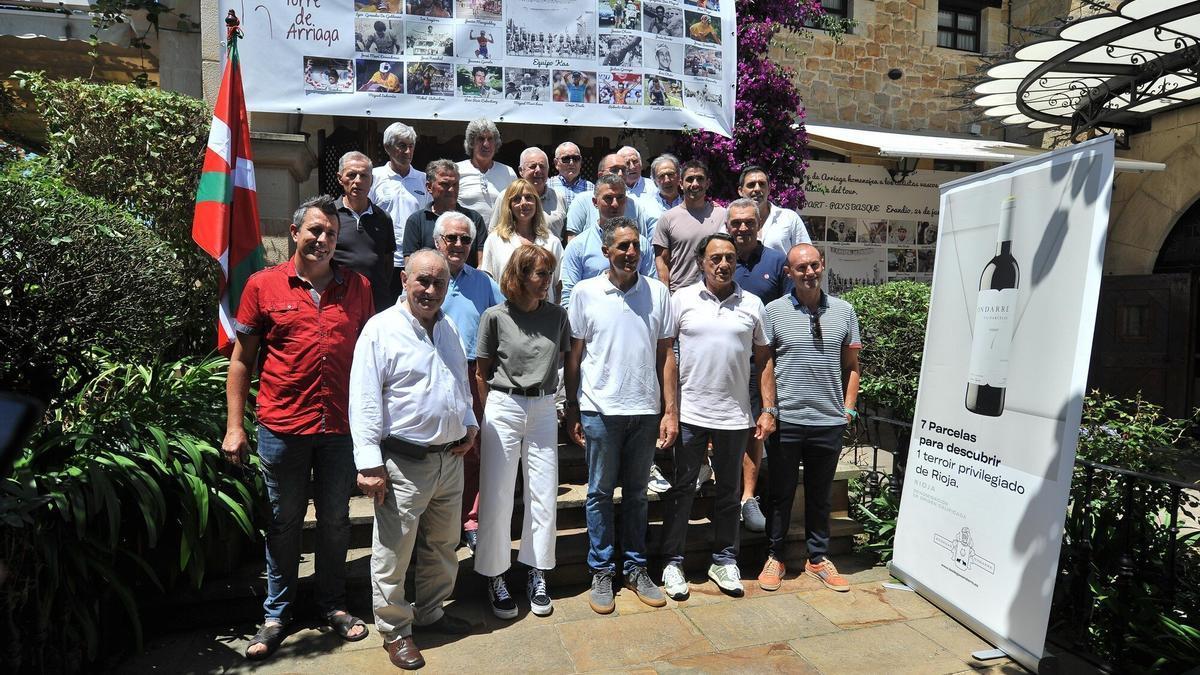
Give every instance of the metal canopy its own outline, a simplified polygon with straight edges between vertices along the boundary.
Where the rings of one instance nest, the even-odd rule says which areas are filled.
[[[1082,133],[1117,128],[1133,131],[1145,130],[1154,114],[1200,102],[1200,0],[1125,0],[1116,9],[1073,21],[1061,27],[1056,36],[1023,45],[1009,59],[986,70],[986,79],[973,88],[976,105],[985,109],[984,114],[1006,125],[1025,125],[1034,130],[1068,127],[1073,138]]]

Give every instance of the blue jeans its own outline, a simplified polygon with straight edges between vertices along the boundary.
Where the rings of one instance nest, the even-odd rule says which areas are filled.
[[[584,411],[580,416],[585,439],[589,478],[585,508],[589,539],[588,566],[594,572],[615,572],[617,555],[615,545],[613,494],[618,481],[622,489],[621,520],[621,544],[624,554],[623,572],[628,573],[635,567],[643,568],[647,565],[645,539],[647,524],[646,488],[653,459],[658,431],[657,415],[610,416]]]
[[[345,563],[350,534],[349,499],[356,484],[356,474],[351,436],[330,434],[299,435],[277,434],[264,427],[258,426],[258,453],[272,511],[271,521],[266,534],[266,553],[268,592],[264,604],[265,618],[286,623],[291,619],[291,607],[296,594],[303,522],[307,508],[310,477],[317,518],[315,555],[316,569],[316,602],[322,614],[345,608]]]

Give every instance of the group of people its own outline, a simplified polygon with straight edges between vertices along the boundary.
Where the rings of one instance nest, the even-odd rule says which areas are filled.
[[[516,171],[493,160],[502,138],[494,123],[480,118],[467,125],[464,161],[434,160],[423,173],[410,165],[418,136],[410,126],[396,122],[384,132],[388,163],[376,168],[362,152],[347,153],[338,164],[341,197],[315,196],[297,207],[289,230],[296,249],[289,261],[251,276],[236,312],[237,339],[227,380],[228,428],[221,448],[230,462],[245,463],[250,447],[242,420],[253,373],[258,369],[257,450],[272,509],[266,544],[268,587],[264,623],[247,648],[247,658],[265,659],[284,641],[294,605],[302,525],[311,482],[316,515],[316,601],[328,626],[348,642],[366,638],[366,622],[347,613],[344,583],[349,497],[357,489],[375,504],[371,567],[374,619],[392,665],[409,670],[425,665],[413,633],[469,634],[471,624],[444,611],[459,569],[456,546],[470,546],[495,616],[516,619],[519,605],[509,587],[515,483],[520,478],[524,503],[519,555],[530,612],[541,617],[554,611],[546,573],[555,567],[559,427],[585,451],[588,474],[586,510],[592,610],[610,614],[622,585],[650,606],[690,596],[683,565],[689,514],[705,474],[714,476],[710,578],[727,595],[744,594],[738,560],[741,527],[767,532],[769,552],[756,582],[765,590],[778,590],[784,576],[792,504],[802,463],[807,555],[804,571],[835,591],[849,588],[828,557],[830,494],[844,429],[855,414],[860,340],[854,310],[821,289],[823,261],[796,212],[771,204],[769,175],[757,166],[742,170],[738,199],[724,208],[709,199],[709,168],[665,154],[654,159],[645,178],[640,152],[628,146],[601,159],[595,183],[581,177],[581,149],[569,142],[554,148],[554,177],[544,150],[527,147]],[[663,503],[662,576],[652,579],[646,541],[648,491],[660,492]],[[756,494],[766,443],[766,494]],[[673,458],[667,476],[655,464],[656,452]],[[413,596],[404,590],[411,560]],[[614,493],[621,487],[619,532]]]

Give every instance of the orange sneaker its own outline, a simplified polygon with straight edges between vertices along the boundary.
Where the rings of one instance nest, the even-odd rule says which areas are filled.
[[[839,574],[833,563],[830,560],[826,559],[818,563],[814,564],[810,562],[805,562],[805,572],[809,575],[819,580],[829,589],[840,592],[846,592],[850,590],[850,585],[848,581]]]
[[[758,583],[760,588],[766,591],[774,591],[779,589],[781,585],[782,579],[786,572],[784,563],[769,555],[762,571],[758,577]]]

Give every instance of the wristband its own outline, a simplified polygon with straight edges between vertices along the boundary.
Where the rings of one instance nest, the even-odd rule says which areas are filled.
[[[844,409],[844,413],[850,416],[851,420],[857,419],[858,415],[857,411],[854,409]]]

